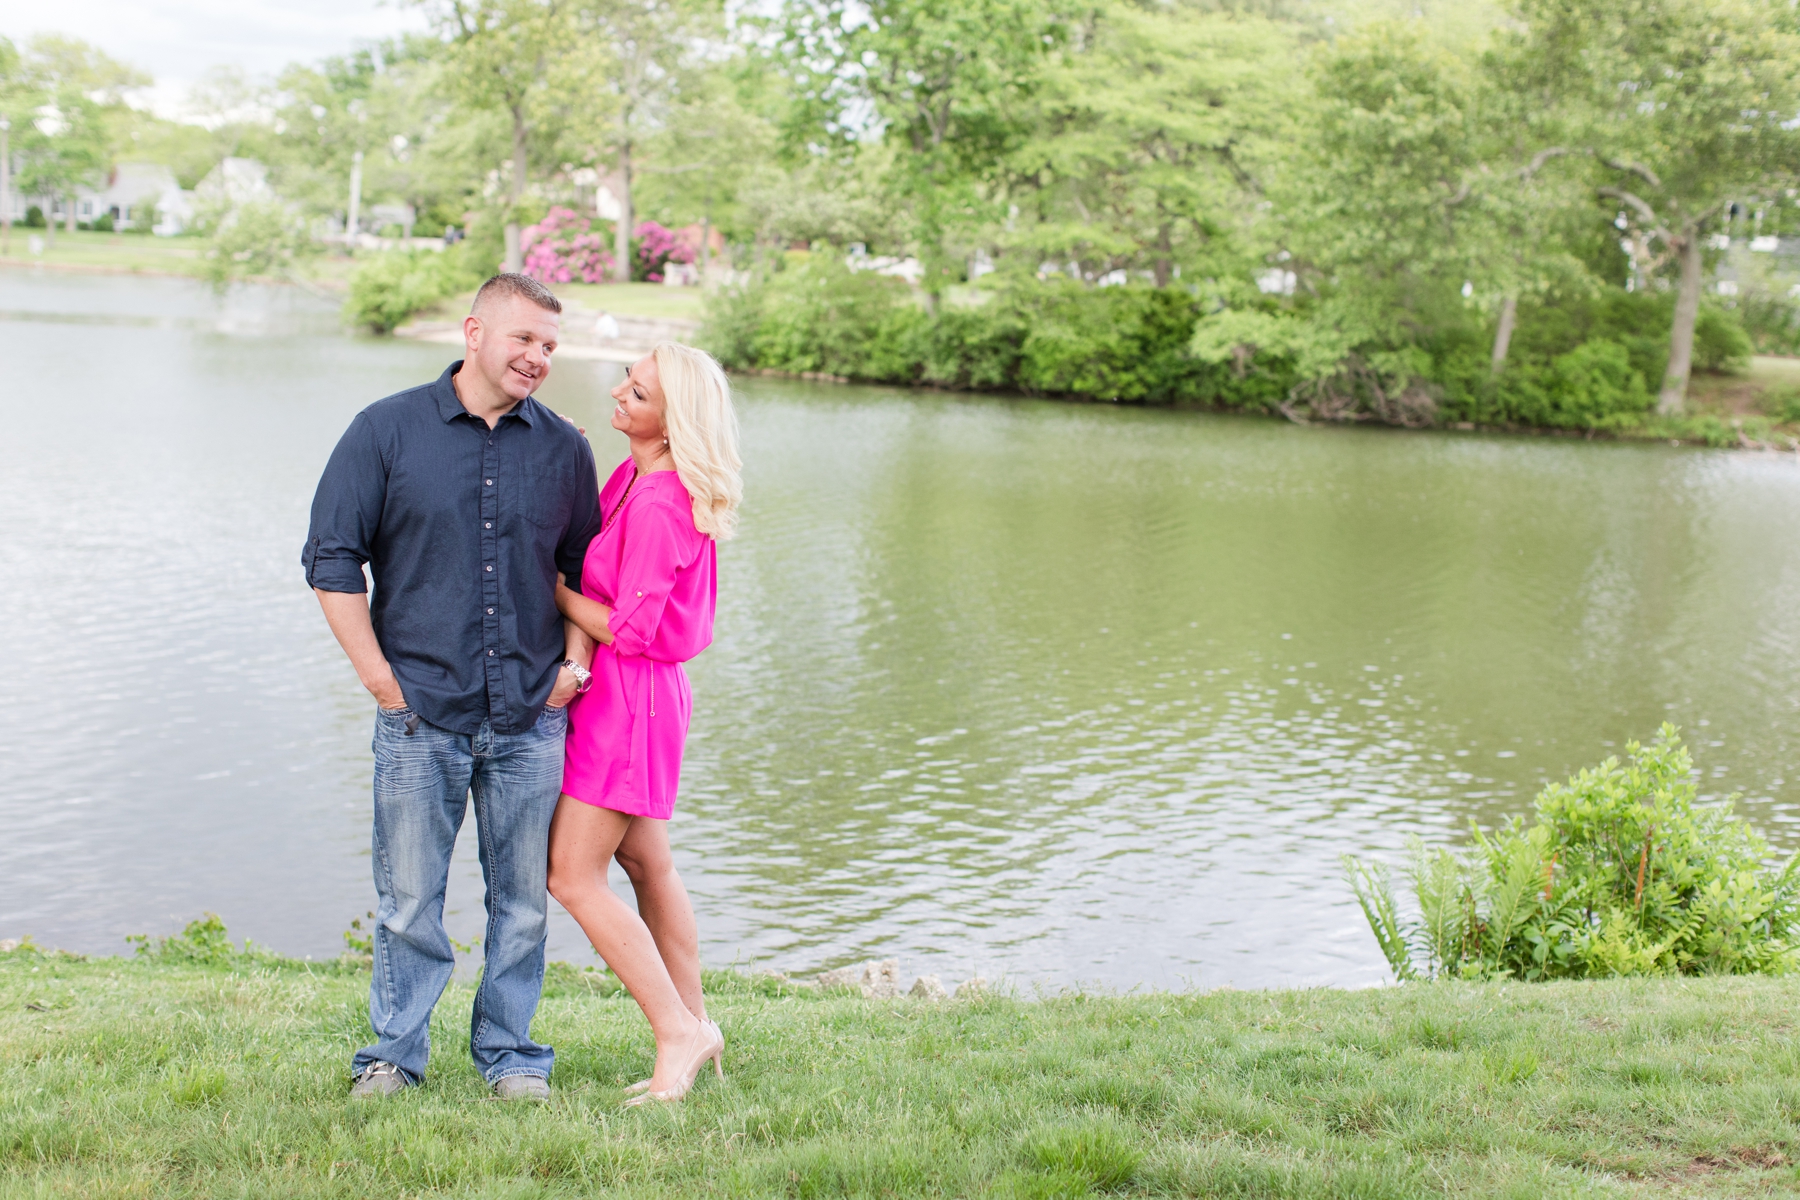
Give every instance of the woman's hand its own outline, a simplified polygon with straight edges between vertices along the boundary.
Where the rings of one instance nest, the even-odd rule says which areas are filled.
[[[612,610],[607,606],[590,599],[567,587],[565,582],[559,579],[556,586],[555,599],[559,611],[589,637],[602,644],[612,645],[613,637],[608,621]]]

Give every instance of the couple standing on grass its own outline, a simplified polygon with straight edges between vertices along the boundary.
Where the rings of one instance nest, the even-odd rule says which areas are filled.
[[[498,1097],[545,1100],[554,1051],[529,1037],[543,982],[548,889],[571,914],[647,1015],[657,1043],[654,1071],[629,1102],[680,1099],[709,1059],[720,1070],[724,1036],[704,1008],[693,910],[672,861],[667,833],[692,701],[682,664],[710,644],[716,592],[716,540],[731,536],[741,492],[735,418],[725,374],[704,352],[666,342],[634,364],[613,394],[612,425],[629,437],[631,454],[601,487],[584,433],[534,399],[549,372],[559,333],[560,301],[536,280],[508,272],[484,283],[464,324],[466,355],[432,383],[385,398],[358,414],[332,454],[315,496],[302,563],[333,631],[375,701],[373,873],[380,901],[374,929],[370,1017],[377,1043],[355,1054],[353,1095],[387,1095],[423,1081],[429,1055],[428,1020],[455,967],[442,916],[451,852],[472,796],[486,893],[485,963],[472,1012],[470,1053]],[[609,890],[608,865],[616,857],[636,889],[636,913]],[[364,565],[374,579],[373,603],[365,603]]]

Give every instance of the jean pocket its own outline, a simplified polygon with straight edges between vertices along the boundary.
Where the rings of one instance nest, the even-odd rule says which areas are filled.
[[[568,722],[568,706],[557,707],[546,705],[538,721],[539,728],[548,735],[559,736],[565,732]]]

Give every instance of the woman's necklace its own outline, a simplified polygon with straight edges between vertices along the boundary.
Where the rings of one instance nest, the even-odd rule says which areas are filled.
[[[641,479],[646,472],[639,471],[634,475],[611,514],[603,522],[603,532],[616,520],[636,483]],[[667,453],[666,451],[651,462],[653,468]]]
[[[616,520],[640,476],[634,475],[612,512],[603,523],[603,532]]]

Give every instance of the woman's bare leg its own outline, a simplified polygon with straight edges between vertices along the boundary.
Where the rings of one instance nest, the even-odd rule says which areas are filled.
[[[686,1008],[699,1020],[706,1019],[697,944],[697,927],[690,899],[673,864],[665,821],[633,818],[614,854],[633,884],[639,915],[653,937],[668,973]]]
[[[610,890],[607,881],[608,866],[617,849],[639,819],[561,796],[550,833],[549,891],[582,928],[601,957],[619,977],[650,1022],[658,1049],[652,1089],[663,1090],[675,1084],[701,1024],[680,995],[646,923]]]

